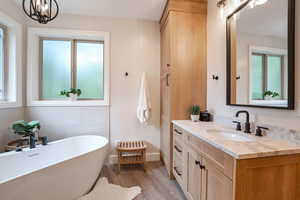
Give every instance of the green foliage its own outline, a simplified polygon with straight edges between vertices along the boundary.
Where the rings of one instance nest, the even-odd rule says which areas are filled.
[[[77,94],[78,98],[82,93],[82,91],[80,89],[70,88],[70,90],[64,90],[60,92],[60,95],[63,96],[70,97],[70,94],[75,94],[73,95]]]
[[[264,97],[269,96],[271,96],[273,98],[280,96],[279,93],[278,93],[274,91],[275,92],[270,91],[266,91],[265,93],[264,91]]]
[[[16,121],[12,126],[13,131],[14,129],[14,133],[19,135],[26,136],[33,134],[36,130],[40,130],[41,126],[39,121],[33,121],[29,122],[22,120],[18,121]]]
[[[198,105],[194,105],[190,107],[189,111],[191,115],[200,115],[200,106]]]

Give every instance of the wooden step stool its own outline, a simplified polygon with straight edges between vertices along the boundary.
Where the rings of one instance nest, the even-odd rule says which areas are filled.
[[[123,164],[143,164],[144,170],[146,170],[146,149],[147,147],[144,141],[129,141],[125,142],[119,142],[117,146],[118,156],[118,165],[119,171],[120,173],[122,163]]]

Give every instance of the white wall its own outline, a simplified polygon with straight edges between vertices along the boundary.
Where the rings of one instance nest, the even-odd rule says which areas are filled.
[[[150,145],[150,151],[158,154],[160,143],[160,130],[159,132],[160,116],[160,34],[158,22],[124,19],[118,19],[102,17],[92,17],[72,15],[61,15],[54,21],[46,25],[40,25],[34,22],[28,21],[29,26],[50,27],[72,29],[92,30],[107,31],[111,33],[111,107],[73,107],[69,108],[57,107],[31,107],[26,108],[26,119],[31,120],[36,119],[41,120],[44,133],[53,138],[59,138],[82,134],[99,132],[99,134],[109,136],[113,145],[119,140],[135,140],[142,139],[148,141]],[[139,124],[136,118],[136,111],[140,82],[140,78],[143,72],[147,72],[153,109],[151,126],[146,126]],[[124,76],[125,72],[129,73],[128,77]]]
[[[21,120],[24,119],[24,109],[22,108],[11,108],[7,109],[0,109],[0,153],[3,149],[3,145],[7,144],[7,142],[16,137],[15,136],[11,131],[10,128],[13,122],[17,120]],[[10,0],[1,0],[0,5],[0,12],[1,12],[17,21],[18,22],[22,24],[24,23],[23,17],[24,17],[20,9],[18,9],[14,3]],[[21,61],[25,64],[24,60]]]
[[[217,0],[210,0],[208,3],[208,77],[209,75],[208,84],[208,109],[218,117],[233,117],[237,110],[245,109],[249,110],[259,123],[264,123],[272,125],[281,126],[290,129],[300,130],[300,119],[298,116],[297,111],[291,111],[268,109],[247,108],[226,106],[226,23],[219,18],[219,11],[216,5]],[[300,4],[296,2],[296,54],[295,52],[296,58],[296,102],[299,102],[300,92],[299,94],[300,86],[300,72],[299,67],[300,63],[300,59],[299,55],[300,51]],[[214,74],[218,74],[220,77],[219,81],[213,81],[210,77]],[[296,109],[299,109],[298,104]]]

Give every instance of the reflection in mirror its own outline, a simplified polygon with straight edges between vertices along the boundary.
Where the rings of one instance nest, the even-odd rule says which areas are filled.
[[[288,14],[289,0],[270,0],[263,4],[255,6],[248,4],[237,13],[228,18],[229,33],[230,45],[230,105],[243,105],[271,107],[279,107],[286,108],[290,107],[289,102],[289,67],[294,67],[289,65],[289,53],[293,53],[288,51],[289,46],[288,41],[289,34],[288,33]]]

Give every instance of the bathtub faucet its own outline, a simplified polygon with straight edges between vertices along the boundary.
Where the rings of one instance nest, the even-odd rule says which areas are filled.
[[[29,136],[29,141],[30,149],[36,148],[35,134],[33,133],[32,132]]]

